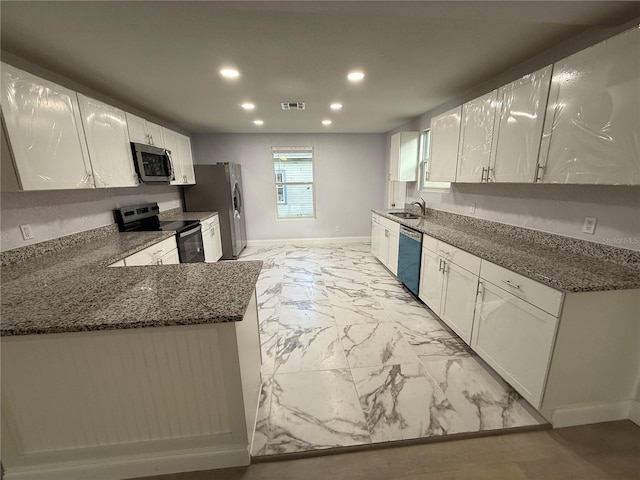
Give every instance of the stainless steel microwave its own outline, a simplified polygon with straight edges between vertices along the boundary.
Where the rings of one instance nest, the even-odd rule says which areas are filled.
[[[174,179],[174,171],[170,151],[165,149],[149,145],[131,142],[131,145],[136,171],[139,177],[142,182],[154,182],[167,183]]]

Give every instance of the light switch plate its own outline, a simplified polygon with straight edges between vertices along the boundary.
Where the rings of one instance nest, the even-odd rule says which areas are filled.
[[[20,225],[20,228],[22,236],[24,240],[30,240],[34,238],[33,231],[31,225],[27,224],[23,224],[25,225]]]
[[[582,232],[588,234],[594,234],[595,232],[597,222],[597,218],[593,217],[585,217]]]

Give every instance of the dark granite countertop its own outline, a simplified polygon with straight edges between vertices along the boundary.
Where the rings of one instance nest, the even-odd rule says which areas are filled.
[[[372,210],[377,214],[454,246],[474,255],[559,290],[567,292],[582,292],[640,288],[640,270],[591,256],[565,250],[553,244],[546,245],[523,240],[520,235],[509,235],[502,231],[491,231],[475,227],[472,222],[467,225],[449,222],[446,218],[428,215],[419,219],[402,219],[390,214],[393,210]],[[556,237],[556,242],[562,242],[562,237]]]
[[[0,332],[1,336],[57,333],[242,321],[262,265],[261,261],[205,263],[108,268],[108,265],[171,236],[171,232],[141,232],[137,233],[116,233],[53,253],[40,256],[2,268]]]

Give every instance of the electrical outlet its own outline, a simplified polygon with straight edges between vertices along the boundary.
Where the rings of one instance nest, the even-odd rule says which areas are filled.
[[[585,217],[584,220],[583,229],[582,227],[582,232],[588,234],[594,234],[596,228],[597,218],[593,217]]]
[[[24,240],[30,240],[34,238],[34,237],[33,231],[31,225],[27,224],[23,224],[25,225],[20,225],[20,229]]]
[[[476,210],[476,203],[473,203],[470,205],[469,212],[470,213],[474,214]]]
[[[335,232],[340,232],[340,226],[335,226]]]

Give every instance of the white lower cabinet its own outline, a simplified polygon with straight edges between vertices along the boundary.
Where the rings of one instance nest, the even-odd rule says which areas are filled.
[[[213,263],[218,261],[222,256],[222,248],[219,221],[218,215],[202,221],[202,232],[205,260],[206,263]]]
[[[179,258],[175,236],[164,240],[142,250],[134,254],[129,256],[124,259],[124,266],[145,266],[152,265],[175,264],[179,264]],[[111,266],[116,266],[115,264]]]
[[[371,252],[394,275],[398,275],[398,249],[400,245],[400,225],[399,223],[380,216],[373,213],[371,216]]]
[[[400,226],[397,222],[372,214],[372,252],[381,263],[395,275],[397,275],[399,242],[399,232]]]
[[[558,318],[522,300],[503,289],[483,280],[480,285],[471,346],[476,353],[492,367],[530,403],[536,408],[540,407],[558,323]]]
[[[463,251],[425,235],[423,235],[419,297],[459,336],[469,345],[471,338],[480,265],[480,259]]]
[[[378,216],[372,213],[371,230],[371,252],[377,259],[379,256],[379,232],[380,226],[378,222]]]

